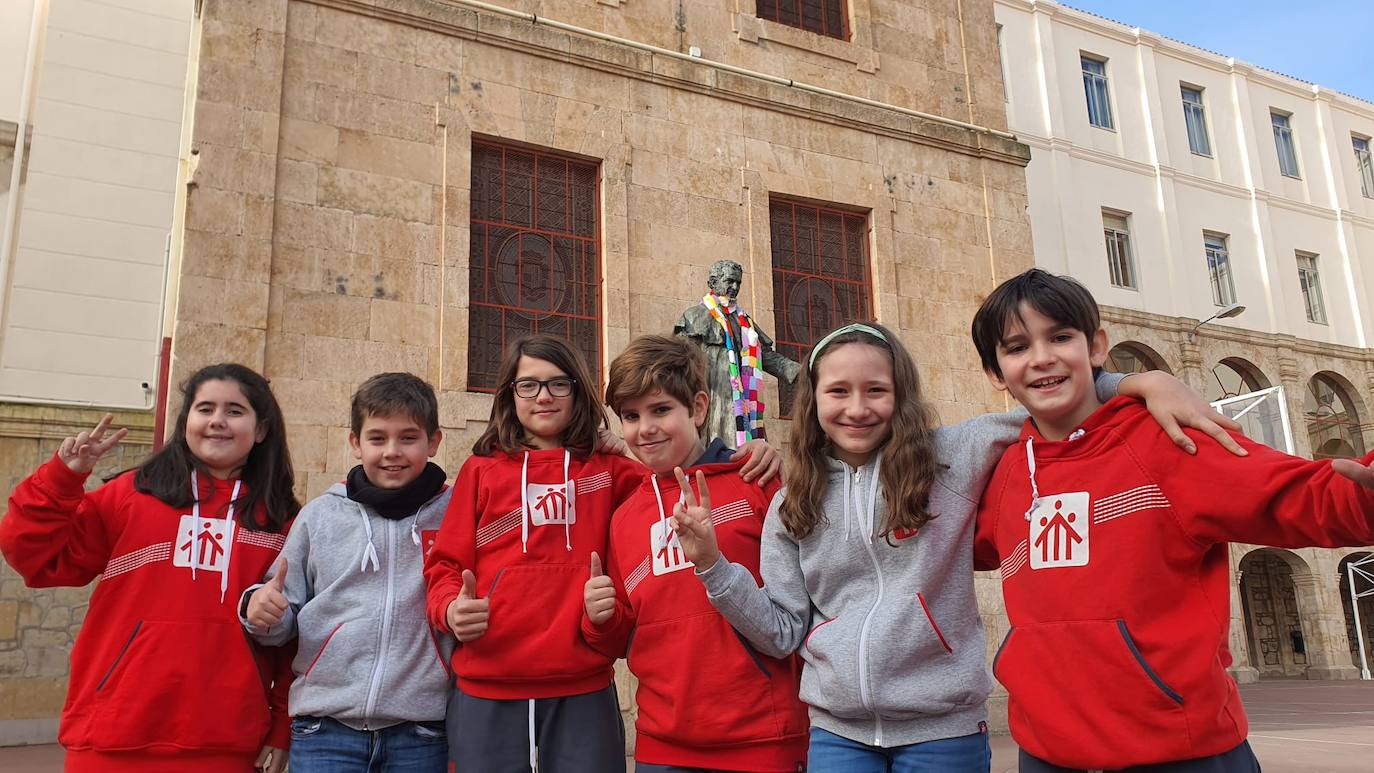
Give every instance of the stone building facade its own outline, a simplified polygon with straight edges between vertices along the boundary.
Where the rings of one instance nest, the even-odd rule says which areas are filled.
[[[1251,437],[1311,458],[1364,455],[1374,442],[1374,321],[1368,311],[1374,294],[1374,171],[1368,144],[1374,132],[1374,104],[1048,0],[996,0],[994,10],[1003,57],[1009,126],[1032,150],[1027,175],[1037,265],[1082,279],[1103,304],[1117,370],[1165,368],[1212,400],[1228,400],[1231,412],[1246,409]],[[1238,680],[1277,677],[1341,679],[1358,677],[1360,662],[1346,564],[1369,556],[1374,548],[1293,551],[1234,544],[1231,648]],[[1374,599],[1360,605],[1367,652],[1374,630]],[[1207,320],[1234,302],[1247,307],[1239,317]],[[1235,398],[1281,387],[1264,400]],[[1372,583],[1357,577],[1356,590],[1369,592]]]
[[[189,185],[183,244],[173,254],[171,383],[208,362],[231,358],[265,371],[284,407],[302,496],[316,495],[346,472],[348,396],[363,378],[386,369],[421,373],[439,389],[445,438],[440,463],[456,472],[489,413],[489,364],[504,335],[537,327],[570,333],[601,370],[634,334],[668,331],[683,309],[700,301],[709,264],[730,257],[747,268],[742,303],[780,343],[804,348],[814,334],[851,317],[873,316],[898,330],[921,364],[924,388],[947,422],[1007,406],[985,383],[966,328],[982,296],[1001,279],[1032,265],[1024,176],[1027,150],[1005,132],[991,3],[947,0],[826,0],[843,11],[830,35],[810,31],[804,18],[771,21],[753,0],[684,3],[673,0],[564,0],[482,3],[423,0],[206,0],[201,12],[191,146],[197,160]],[[979,589],[990,602],[1000,595],[990,578]],[[774,420],[772,437],[786,442],[786,424]],[[779,402],[770,378],[764,402]]]

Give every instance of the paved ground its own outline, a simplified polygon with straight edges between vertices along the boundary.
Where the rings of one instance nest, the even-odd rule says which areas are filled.
[[[1251,723],[1250,741],[1267,773],[1368,773],[1374,769],[1374,682],[1339,682],[1273,681],[1243,686],[1241,691]],[[7,773],[51,773],[61,770],[62,750],[55,746],[0,748],[0,771]],[[1016,766],[1016,747],[1008,736],[994,736],[992,773],[1014,773]]]

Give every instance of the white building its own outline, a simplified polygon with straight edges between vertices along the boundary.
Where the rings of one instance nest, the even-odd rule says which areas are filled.
[[[1374,171],[1370,159],[1374,104],[1050,1],[996,0],[1009,128],[1033,150],[1027,178],[1036,264],[1083,280],[1103,304],[1117,369],[1163,367],[1214,399],[1283,386],[1294,453],[1316,457],[1362,455],[1374,438],[1374,351]],[[1346,562],[1365,551],[1277,550],[1237,546],[1232,553],[1239,577],[1231,644],[1239,676],[1304,674],[1313,678],[1351,678],[1358,665],[1348,600],[1341,601]],[[1246,306],[1244,313],[1193,328],[1235,302]],[[1260,406],[1278,421],[1277,399]],[[1282,432],[1264,439],[1281,445]]]
[[[11,0],[0,6],[0,321],[0,401],[106,406],[130,409],[151,409],[157,382],[166,275],[181,148],[194,3],[157,0]],[[15,141],[22,126],[29,142]]]
[[[0,4],[0,486],[6,493],[52,454],[63,437],[91,427],[108,408],[132,432],[97,472],[108,474],[136,464],[151,448],[155,422],[153,407],[161,372],[169,256],[178,247],[180,180],[185,172],[188,59],[197,49],[193,12],[198,4],[187,0],[3,0]],[[69,650],[86,608],[88,589],[25,589],[17,574],[0,560],[0,746],[53,741],[66,688]]]

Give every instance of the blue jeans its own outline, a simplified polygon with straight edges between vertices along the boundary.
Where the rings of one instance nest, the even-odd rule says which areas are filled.
[[[289,770],[293,773],[444,773],[447,769],[447,738],[441,723],[423,724],[409,722],[374,731],[358,731],[329,718],[297,717],[291,723],[291,744],[289,752]]]
[[[816,727],[811,727],[808,763],[808,773],[986,773],[990,770],[991,752],[987,734],[981,733],[946,739],[941,739],[890,748],[875,747],[846,739]]]

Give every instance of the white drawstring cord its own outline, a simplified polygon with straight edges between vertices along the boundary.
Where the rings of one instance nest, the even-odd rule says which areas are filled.
[[[538,769],[538,748],[535,727],[535,699],[528,700],[528,726],[529,748],[529,756],[530,768],[533,773],[537,773]]]
[[[878,485],[880,480],[881,460],[881,453],[875,457],[871,480],[869,484],[869,493],[867,505],[867,537],[871,542],[874,538],[875,526],[875,517]]]
[[[843,490],[845,529],[845,540],[848,541],[851,533],[851,512],[852,498],[853,494],[851,484],[851,475],[846,463],[843,478]]]
[[[224,552],[225,568],[221,573],[220,589],[221,595],[220,600],[222,604],[227,591],[228,578],[235,532],[234,507],[240,491],[242,479],[235,481],[227,511],[226,519]],[[190,475],[193,495],[193,522],[190,546],[192,580],[196,579],[196,571],[199,565],[199,555],[200,507],[197,471],[193,468]]]
[[[575,507],[573,486],[570,482],[569,476],[571,456],[570,451],[565,449],[565,453],[563,469],[564,475],[565,516],[564,520],[566,549],[571,552],[570,526],[574,516],[574,507]]]
[[[1030,505],[1025,514],[1025,520],[1030,521],[1034,510],[1038,507],[1039,499],[1040,499],[1036,477],[1036,462],[1033,447],[1034,437],[1028,437],[1026,441],[1026,450],[1030,481],[1032,489],[1032,497]]]
[[[521,527],[522,553],[528,553],[529,524],[530,514],[528,502],[527,491],[529,453],[527,450],[523,456],[520,491],[521,501]]]
[[[376,550],[372,540],[373,536],[372,528],[370,524],[370,519],[364,508],[361,504],[355,503],[362,519],[366,536],[367,543],[360,566],[360,573],[366,572],[369,562],[372,564],[374,572],[379,571],[380,567]]]

